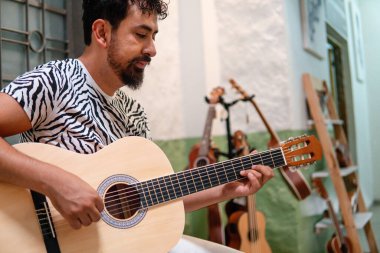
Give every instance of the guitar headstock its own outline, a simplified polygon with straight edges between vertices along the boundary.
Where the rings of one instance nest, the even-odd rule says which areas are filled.
[[[283,150],[286,162],[288,166],[294,169],[311,164],[322,158],[322,149],[320,144],[316,137],[312,135],[308,136],[304,135],[306,136],[302,136],[288,139],[287,141],[281,143],[280,145]]]
[[[217,104],[220,100],[221,96],[223,96],[225,92],[224,88],[217,86],[219,87],[215,87],[211,92],[208,98],[207,97],[209,104]]]
[[[250,153],[250,150],[246,134],[242,131],[240,130],[238,130],[234,132],[232,139],[233,144],[235,149],[238,156],[247,155]]]
[[[230,79],[229,81],[233,88],[237,90],[244,98],[248,98],[249,96],[247,92],[243,90],[243,89],[234,79]]]

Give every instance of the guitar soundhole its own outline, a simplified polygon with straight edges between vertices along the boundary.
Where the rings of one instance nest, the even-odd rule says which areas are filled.
[[[195,161],[196,167],[201,167],[209,164],[209,163],[208,159],[204,157],[199,157],[201,158],[197,158],[196,163]]]
[[[113,185],[106,191],[105,196],[104,203],[105,201],[105,207],[108,213],[113,217],[121,220],[128,219],[134,216],[136,212],[140,210],[140,202],[139,195],[135,187],[124,183],[118,183]]]

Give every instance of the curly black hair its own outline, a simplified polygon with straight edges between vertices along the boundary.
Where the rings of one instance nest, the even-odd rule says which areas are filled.
[[[168,4],[161,0],[83,0],[82,8],[83,10],[83,16],[82,16],[84,35],[84,41],[86,45],[91,45],[92,23],[97,19],[104,19],[108,21],[112,25],[113,29],[117,29],[120,23],[127,15],[130,6],[135,5],[140,9],[143,13],[156,14],[161,21],[166,18],[168,14]]]

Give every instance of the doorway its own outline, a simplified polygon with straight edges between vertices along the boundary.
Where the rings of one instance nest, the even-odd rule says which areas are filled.
[[[327,25],[327,38],[328,60],[328,64],[330,80],[329,81],[330,86],[329,88],[333,97],[339,117],[343,122],[343,127],[347,136],[347,139],[352,157],[353,161],[356,162],[356,151],[355,130],[353,108],[353,103],[351,81],[350,76],[349,60],[347,43],[346,39],[341,36],[329,25]]]

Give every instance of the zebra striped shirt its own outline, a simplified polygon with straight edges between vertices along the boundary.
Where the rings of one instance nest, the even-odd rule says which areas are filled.
[[[142,106],[136,101],[119,89],[112,97],[105,94],[92,78],[83,64],[78,59],[67,59],[48,62],[35,68],[35,69],[20,76],[2,90],[16,100],[28,115],[32,125],[32,129],[21,134],[20,142],[39,142],[53,145],[84,154],[93,153],[116,140],[126,136],[141,136],[149,139],[149,128],[146,115]]]

